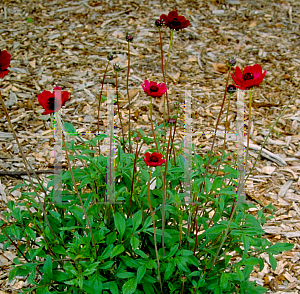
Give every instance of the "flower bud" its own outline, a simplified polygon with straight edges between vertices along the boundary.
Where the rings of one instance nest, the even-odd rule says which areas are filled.
[[[107,57],[108,61],[112,61],[114,59],[114,55],[112,54],[111,54],[107,55]]]
[[[169,118],[168,121],[169,124],[175,124],[176,123],[176,119],[174,118]]]
[[[113,67],[114,71],[117,72],[121,70],[121,68],[119,64],[114,64]]]
[[[231,86],[230,84],[227,88],[227,92],[231,94],[235,93],[237,90],[236,86],[235,86],[231,84]]]
[[[177,109],[181,108],[180,107],[180,106],[179,102],[175,102],[174,104],[174,108]]]
[[[133,36],[128,34],[126,36],[126,41],[128,42],[132,42],[133,38]]]
[[[156,27],[160,28],[161,27],[162,27],[164,23],[162,23],[164,22],[159,19],[158,18],[155,22]]]
[[[230,61],[228,61],[230,66],[234,66],[236,64],[236,60],[233,55],[229,60]]]
[[[141,141],[141,138],[138,136],[137,135],[134,139],[134,141],[139,142]]]

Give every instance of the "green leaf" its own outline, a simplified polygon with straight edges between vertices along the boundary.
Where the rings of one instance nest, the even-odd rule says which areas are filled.
[[[124,279],[131,278],[135,276],[135,273],[131,272],[120,272],[115,275],[120,279]]]
[[[293,249],[294,245],[295,244],[283,243],[277,243],[273,245],[266,249],[267,252],[269,253],[278,254],[284,251],[288,251],[292,249]]]
[[[168,258],[172,257],[178,250],[178,245],[174,245],[171,249],[169,255],[166,257]]]
[[[137,249],[133,251],[136,253],[136,254],[141,256],[142,257],[146,259],[148,259],[148,256],[142,251],[143,250]]]
[[[142,279],[146,272],[146,268],[147,269],[145,265],[143,265],[139,267],[137,271],[137,283],[139,283]]]
[[[69,136],[76,136],[77,134],[76,128],[70,123],[66,122],[65,121],[64,126],[66,131]]]
[[[132,247],[133,250],[136,250],[138,248],[139,244],[139,239],[134,235],[132,235],[130,239],[130,243]]]
[[[110,285],[110,290],[112,294],[119,294],[118,286],[117,286],[116,282],[111,282]]]
[[[244,277],[243,272],[239,269],[241,268],[236,268],[236,271],[237,277],[241,283],[242,282],[244,281]]]
[[[242,240],[244,248],[244,252],[246,255],[250,247],[250,245],[252,238],[249,237],[245,235],[242,235]]]
[[[120,239],[122,239],[123,236],[125,231],[126,225],[124,217],[120,214],[122,213],[116,212],[115,217],[114,215],[114,220],[116,228],[120,235]]]
[[[98,265],[98,269],[107,269],[111,268],[114,263],[114,261],[108,261],[103,264],[99,266]]]
[[[218,234],[225,230],[226,228],[226,226],[222,225],[216,225],[206,230],[203,234]]]
[[[47,257],[43,267],[44,274],[43,276],[45,283],[50,283],[51,280],[53,276],[52,269],[52,260],[50,256],[48,254]]]
[[[93,293],[101,293],[103,289],[103,286],[101,280],[102,279],[101,275],[97,272],[96,272],[89,281],[92,283],[90,283],[93,288],[96,291]]]
[[[118,255],[124,251],[125,249],[123,245],[121,244],[120,244],[115,247],[113,249],[111,253],[111,258],[112,258]]]
[[[122,290],[123,294],[131,294],[135,293],[137,286],[137,280],[135,276],[134,278],[133,278],[129,280],[123,285]]]
[[[222,272],[220,281],[220,285],[222,289],[225,289],[227,286],[229,277],[230,277],[228,273]]]
[[[164,275],[164,279],[167,280],[170,278],[175,268],[174,267],[174,260],[172,259],[168,264],[167,268]]]
[[[149,227],[152,223],[152,217],[150,216],[145,220],[144,225],[142,229],[143,230],[144,230]]]
[[[139,226],[142,222],[142,213],[140,210],[134,214],[133,217],[132,222],[133,220],[133,230],[135,233],[135,231]]]
[[[274,257],[272,253],[268,253],[269,257],[269,261],[273,270],[275,271],[277,266],[277,261]]]

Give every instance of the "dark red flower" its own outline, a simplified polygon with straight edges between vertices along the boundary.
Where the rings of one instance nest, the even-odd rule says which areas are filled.
[[[1,78],[8,74],[9,70],[7,70],[7,69],[10,64],[11,57],[10,53],[9,53],[5,50],[0,51],[0,78]]]
[[[244,73],[242,73],[240,68],[238,67],[235,68],[235,75],[231,74],[232,77],[235,83],[237,84],[236,87],[242,90],[250,89],[251,87],[259,85],[265,77],[266,71],[262,72],[262,68],[260,65],[256,64],[252,66],[246,66],[243,72]]]
[[[148,95],[152,97],[161,97],[167,90],[166,84],[162,83],[157,84],[156,82],[152,82],[152,81],[145,80],[143,85],[142,86],[144,90],[147,94]]]
[[[69,92],[67,91],[61,91],[62,89],[59,87],[55,87],[53,90],[53,94],[49,91],[44,90],[41,94],[38,95],[38,100],[39,104],[46,110],[42,113],[43,115],[50,114],[56,112],[65,104],[69,97]],[[58,92],[55,96],[55,91],[57,91]],[[60,90],[61,93],[59,93],[59,90]]]
[[[154,152],[151,154],[148,152],[146,152],[143,159],[144,159],[144,162],[149,166],[158,166],[162,165],[165,161],[165,159],[162,159],[162,154]]]
[[[190,24],[189,20],[188,20],[183,16],[179,16],[177,12],[178,11],[172,11],[168,13],[168,16],[164,14],[163,13],[160,17],[160,20],[164,21],[165,25],[171,29],[173,29],[177,31],[184,28],[187,28]]]

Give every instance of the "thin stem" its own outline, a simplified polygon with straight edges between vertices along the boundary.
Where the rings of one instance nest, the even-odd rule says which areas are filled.
[[[151,206],[150,192],[151,176],[152,172],[152,168],[150,168],[149,178],[148,183],[148,203],[152,218],[153,224],[154,242],[156,255],[157,259],[158,271],[158,280],[160,285],[161,291],[162,294],[163,294],[162,285],[161,277],[160,272],[160,264],[158,252],[157,245],[156,235],[156,231],[155,222],[154,213]]]
[[[163,181],[163,194],[162,213],[162,246],[164,257],[165,255],[165,246],[164,242],[165,224],[165,214],[166,196],[166,177],[168,164],[169,150],[170,142],[172,135],[172,125],[170,125],[170,133],[168,141],[167,150],[166,160],[165,165],[165,169]]]
[[[207,173],[212,155],[215,142],[216,138],[217,129],[219,124],[220,119],[226,99],[227,89],[228,84],[231,70],[231,66],[230,66],[227,77],[226,82],[224,95],[219,114],[217,120],[214,133],[212,145],[210,150],[209,155],[208,161],[203,175],[203,177],[204,179]],[[196,206],[195,215],[195,221],[194,225],[196,225],[196,235],[195,246],[197,243],[197,238],[198,228],[196,220],[196,216],[198,212],[198,205]],[[204,183],[204,180],[203,182],[200,186],[200,192],[203,187]],[[194,255],[195,253],[195,249],[197,248],[194,248]],[[205,203],[204,207],[207,205]],[[204,208],[202,209],[204,210]]]
[[[252,101],[251,88],[249,91],[249,109],[248,126],[247,143],[246,153],[245,164],[245,172],[247,172],[247,168],[248,158],[249,150],[250,136],[251,120],[251,115]]]
[[[159,150],[155,135],[153,124],[152,115],[152,96],[150,99],[150,118],[152,131],[154,139],[155,145],[156,145],[157,153],[159,153]]]
[[[129,93],[129,81],[130,65],[130,42],[128,42],[128,59],[127,76],[127,93],[129,105],[129,134],[128,132],[129,138],[129,150],[130,154],[132,152],[131,139],[131,124],[130,126],[131,120],[131,101]]]
[[[79,200],[84,213],[85,217],[87,221],[91,237],[93,245],[95,249],[96,257],[97,255],[97,249],[93,234],[90,222],[83,202],[81,198],[78,190],[77,187],[73,173],[71,164],[69,158],[67,147],[66,145],[63,131],[61,131],[62,133],[62,140],[64,148],[66,153],[66,157],[72,180],[74,188]],[[60,121],[57,116],[57,113],[55,113],[58,122],[60,125]]]
[[[217,173],[216,171],[216,176],[218,175],[222,162],[225,151],[226,141],[227,130],[228,118],[230,106],[231,97],[231,93],[229,93],[228,103],[227,108],[226,118],[225,125],[225,129],[223,145],[222,154],[220,160],[220,164],[219,162]],[[215,172],[214,170],[213,174]]]
[[[166,77],[164,71],[163,53],[162,40],[160,27],[159,29],[160,41],[161,57],[161,63],[163,78],[165,85],[166,83]],[[168,92],[167,90],[165,94],[166,96],[167,104],[167,108],[168,114],[169,116],[169,109],[168,96],[167,92]],[[165,114],[164,117],[165,119]]]
[[[183,280],[182,285],[181,294],[184,294],[184,282]]]
[[[214,265],[223,246],[228,235],[230,226],[231,223],[236,210],[238,205],[239,201],[244,185],[244,173],[242,172],[241,171],[240,176],[238,188],[236,200],[233,204],[233,208],[231,212],[231,215],[228,222],[225,232],[224,232],[222,240],[219,246],[215,256],[213,260],[209,271],[208,274],[210,273]]]
[[[119,104],[118,86],[118,75],[116,70],[115,74],[116,72],[116,90],[117,100],[118,114],[121,126],[121,128],[123,140],[122,145],[124,153],[125,151],[125,140],[123,126],[121,116]]]
[[[101,104],[102,94],[104,83],[107,71],[108,70],[109,60],[108,63],[107,63],[103,78],[101,87],[100,96],[98,107],[97,124],[97,128],[98,134],[99,136],[100,129],[99,120]],[[100,148],[101,142],[99,141],[98,140],[99,154],[101,153],[101,149]]]
[[[27,175],[37,197],[46,222],[54,238],[57,239],[61,240],[54,232],[51,226],[46,213],[45,209],[43,205],[40,197],[38,193],[30,175],[31,174],[33,173],[38,181],[40,186],[46,195],[48,195],[47,194],[39,178],[35,172],[31,167],[31,166],[27,160],[20,144],[16,133],[13,127],[6,107],[3,99],[1,93],[0,94],[0,98],[3,109],[7,120],[10,127],[12,131],[17,144],[23,160],[26,169]],[[47,237],[43,234],[45,239]]]
[[[210,151],[208,160],[204,173],[203,178],[206,175],[208,170],[211,158],[213,151],[214,145],[215,143],[217,130],[223,109],[225,102],[226,98],[227,90],[226,91],[228,85],[231,69],[231,65],[229,70],[226,82],[225,91],[223,99],[221,106],[220,112],[219,112],[215,128],[212,145]]]
[[[135,156],[134,161],[133,174],[131,186],[130,199],[128,211],[128,215],[127,213],[128,219],[130,216],[130,211],[132,199],[133,193],[133,189],[134,181],[135,177],[136,165],[138,154],[138,141],[137,144]]]
[[[261,147],[260,151],[259,151],[254,163],[245,180],[246,181],[252,172],[255,167],[256,164],[265,145],[268,139],[274,128],[278,122],[281,117],[282,117],[286,110],[292,102],[294,99],[299,88],[299,86],[295,91],[288,103],[282,111],[272,126]]]
[[[171,51],[173,36],[173,32],[175,31],[171,30],[170,38],[170,42],[168,52],[167,60],[165,68],[165,74],[167,74],[167,69],[169,61],[170,51]]]

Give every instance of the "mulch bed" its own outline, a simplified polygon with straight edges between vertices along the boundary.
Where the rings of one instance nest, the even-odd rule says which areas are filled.
[[[58,85],[72,94],[62,111],[63,120],[74,124],[78,132],[91,132],[85,136],[90,139],[97,128],[97,106],[108,53],[114,52],[117,56],[113,63],[117,62],[123,67],[119,73],[120,107],[125,126],[128,113],[128,103],[126,91],[127,51],[126,33],[134,34],[134,40],[130,45],[131,50],[130,93],[133,104],[133,128],[141,127],[150,131],[149,110],[149,100],[140,86],[144,79],[162,81],[158,30],[153,23],[163,13],[176,9],[191,22],[191,26],[179,32],[175,32],[172,52],[168,68],[167,83],[170,102],[179,101],[181,105],[179,135],[184,136],[184,90],[191,90],[193,114],[193,143],[201,147],[198,152],[205,154],[210,148],[216,120],[224,93],[227,69],[226,62],[231,55],[236,57],[238,66],[243,68],[247,65],[260,64],[267,74],[261,86],[253,91],[253,100],[249,168],[253,164],[258,152],[272,125],[296,90],[296,97],[281,119],[266,144],[265,149],[245,187],[247,198],[259,206],[271,203],[276,207],[275,219],[265,223],[266,238],[273,242],[287,242],[295,244],[294,250],[276,256],[278,267],[273,272],[265,255],[265,269],[260,273],[256,268],[252,274],[252,279],[268,288],[270,293],[299,293],[300,287],[300,147],[300,125],[299,70],[300,62],[299,47],[300,1],[243,1],[239,0],[213,1],[146,1],[110,1],[18,0],[5,0],[0,3],[0,49],[9,51],[12,57],[9,74],[1,82],[1,92],[27,158],[35,169],[46,170],[53,168],[54,158],[53,150],[54,140],[46,117],[41,115],[44,109],[38,104],[37,95],[44,90],[51,90]],[[6,201],[19,199],[20,191],[9,192],[23,177],[24,165],[2,109],[0,113],[0,220],[7,208]],[[0,243],[0,293],[18,293],[27,284],[19,278],[8,283],[9,268],[16,255],[11,246],[4,252]],[[105,81],[105,93],[115,88],[115,75],[110,65]],[[225,115],[223,115],[219,130],[216,148],[221,148],[225,129]],[[234,134],[236,110],[233,102],[229,115],[229,131]],[[169,29],[162,28],[164,56],[166,57],[169,44]],[[106,113],[104,104],[100,113],[100,131],[106,132]],[[156,118],[162,118],[162,102],[156,99],[154,111]],[[235,144],[229,141],[227,148],[233,152]],[[248,108],[245,107],[245,124],[248,125]]]

